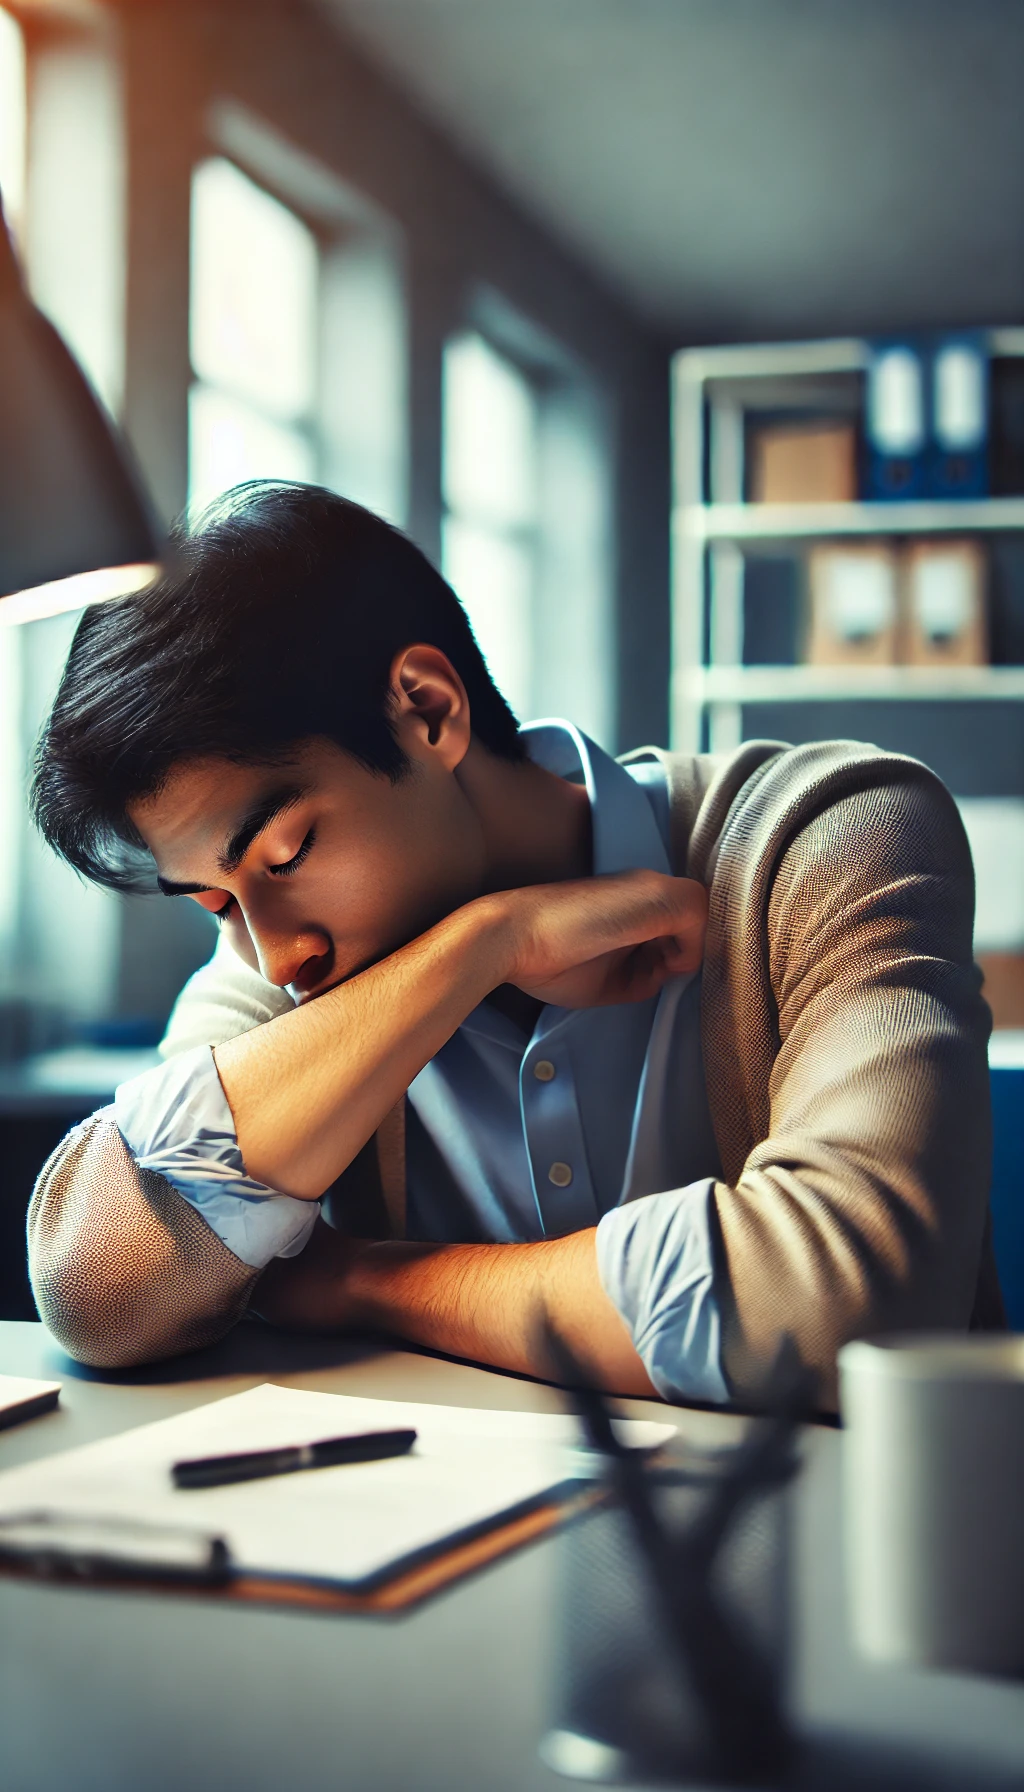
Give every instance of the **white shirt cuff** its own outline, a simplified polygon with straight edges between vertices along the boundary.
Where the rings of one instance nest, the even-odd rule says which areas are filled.
[[[727,1403],[730,1394],[721,1367],[721,1313],[714,1289],[715,1272],[713,1182],[710,1178],[684,1187],[639,1198],[609,1211],[599,1222],[596,1241],[599,1272],[603,1287],[630,1330],[636,1348],[655,1387],[664,1398]]]
[[[319,1212],[319,1203],[287,1196],[247,1176],[239,1149],[232,1116],[208,1044],[183,1053],[119,1086],[111,1113],[138,1165],[163,1175],[201,1215],[234,1256],[253,1267],[264,1268],[273,1258],[296,1256],[305,1246]]]

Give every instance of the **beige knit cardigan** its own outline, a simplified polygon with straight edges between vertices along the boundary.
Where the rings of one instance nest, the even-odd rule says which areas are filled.
[[[726,1292],[724,1364],[738,1396],[750,1388],[783,1330],[792,1333],[832,1400],[837,1347],[855,1335],[886,1329],[999,1326],[1002,1312],[989,1239],[990,1114],[986,1046],[990,1022],[972,955],[973,872],[957,808],[935,776],[912,760],[846,741],[792,748],[756,741],[723,758],[641,753],[664,763],[670,783],[673,864],[710,891],[702,998],[702,1034],[708,1098],[723,1171],[715,1196]],[[224,1334],[246,1309],[259,1273],[237,1259],[166,1179],[136,1167],[111,1119],[93,1117],[67,1135],[40,1174],[27,1222],[32,1283],[43,1320],[71,1355],[96,1365],[125,1365],[196,1347]],[[404,1100],[332,1190],[331,1217],[355,1236],[401,1235],[404,1224]],[[184,994],[172,1024],[171,1044],[216,1043],[280,1012],[288,999],[234,959],[226,973],[218,957],[208,975],[220,980],[215,1000]]]

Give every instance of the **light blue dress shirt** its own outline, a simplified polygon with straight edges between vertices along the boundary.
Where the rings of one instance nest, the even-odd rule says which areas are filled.
[[[715,1284],[720,1273],[712,1185],[720,1169],[705,1093],[699,1018],[699,976],[676,978],[648,1002],[582,1010],[545,1006],[530,1036],[486,1000],[476,1008],[410,1086],[407,1133],[408,1237],[427,1240],[511,1242],[561,1236],[596,1225],[599,1270],[605,1290],[624,1319],[652,1381],[664,1396],[723,1401],[729,1396],[721,1365],[721,1319]],[[255,1266],[302,1250],[316,1217],[317,1204],[294,1200],[247,1178],[209,1047],[198,1047],[119,1088],[112,1113],[136,1160],[169,1179],[237,1256]],[[523,731],[531,757],[552,772],[584,783],[591,803],[595,875],[645,868],[668,872],[668,799],[661,767],[650,761],[622,767],[570,724],[538,723]]]

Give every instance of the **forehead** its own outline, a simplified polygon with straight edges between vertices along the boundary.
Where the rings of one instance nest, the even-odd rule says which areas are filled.
[[[195,759],[176,766],[158,792],[129,806],[129,814],[164,874],[175,876],[174,867],[183,867],[181,875],[207,873],[245,819],[261,804],[278,797],[292,801],[322,784],[330,769],[326,755],[314,749],[304,749],[282,762],[271,765],[239,765],[223,759]]]

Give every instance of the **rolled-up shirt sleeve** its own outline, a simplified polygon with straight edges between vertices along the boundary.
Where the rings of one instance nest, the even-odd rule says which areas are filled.
[[[197,1210],[216,1235],[239,1260],[253,1267],[264,1268],[273,1258],[296,1256],[306,1244],[319,1212],[319,1202],[289,1197],[251,1178],[245,1170],[229,1106],[218,1076],[210,1045],[202,1045],[174,1056],[167,1062],[119,1086],[110,1113],[140,1168],[158,1172]]]
[[[655,1387],[664,1398],[726,1403],[731,1398],[721,1365],[722,1323],[715,1287],[716,1265],[713,1181],[708,1179],[633,1200],[606,1213],[597,1227],[598,1268],[603,1287],[630,1330],[635,1347]]]

